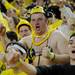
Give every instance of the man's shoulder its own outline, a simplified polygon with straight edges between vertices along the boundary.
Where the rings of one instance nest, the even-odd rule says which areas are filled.
[[[32,35],[30,35],[23,38],[24,39],[32,39]]]
[[[32,35],[30,35],[28,36],[24,37],[20,40],[25,40],[32,39]]]
[[[54,42],[58,41],[61,36],[61,32],[60,34],[59,30],[55,30],[55,32],[54,30],[48,39],[48,41],[53,42]]]
[[[56,36],[60,34],[61,34],[59,30],[54,30],[56,31],[52,32],[51,36]]]
[[[23,44],[27,44],[27,45],[32,43],[32,35],[28,35],[30,36],[27,36],[21,39],[19,42]]]
[[[56,39],[57,40],[62,39],[66,40],[66,36],[63,34],[64,33],[59,30],[56,30],[51,34],[50,39]]]

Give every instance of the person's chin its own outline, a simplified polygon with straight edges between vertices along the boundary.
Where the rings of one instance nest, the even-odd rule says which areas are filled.
[[[42,33],[41,32],[40,30],[35,32],[38,34]]]
[[[36,28],[36,32],[37,34],[41,33],[41,32],[40,28]]]
[[[75,60],[75,55],[72,55],[71,58],[73,60]]]

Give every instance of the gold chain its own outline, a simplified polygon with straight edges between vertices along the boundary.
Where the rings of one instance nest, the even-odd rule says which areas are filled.
[[[39,42],[35,42],[35,38],[38,37],[44,37],[42,36],[35,36],[35,34],[32,36],[33,40],[32,38],[32,43],[37,46],[39,46],[46,41],[49,37],[50,33],[48,32],[47,31],[45,38],[43,39]]]

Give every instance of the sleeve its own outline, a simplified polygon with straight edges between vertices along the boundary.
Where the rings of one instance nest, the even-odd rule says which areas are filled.
[[[43,66],[39,66],[35,68],[37,69],[37,75],[50,75],[51,73],[50,74],[51,70],[50,72],[50,67]]]
[[[45,66],[36,67],[37,71],[37,75],[67,75],[70,70],[68,71],[69,68],[67,68],[71,66],[61,65],[51,65],[47,67]],[[71,71],[71,73],[72,73],[72,72]]]

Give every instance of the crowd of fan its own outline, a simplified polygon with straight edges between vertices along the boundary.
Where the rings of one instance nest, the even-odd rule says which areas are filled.
[[[75,69],[70,66],[60,65],[56,65],[59,64],[68,64],[75,65],[75,52],[74,47],[75,49],[75,42],[74,44],[75,38],[74,40],[75,36],[75,5],[74,1],[58,0],[56,0],[53,2],[49,0],[0,0],[0,74],[3,75],[9,75],[9,73],[12,75],[26,75],[26,73],[29,75],[48,75],[52,74],[54,75],[54,72],[59,74],[60,75],[60,71],[63,72],[61,75],[65,75],[69,72],[70,74],[75,75],[72,73],[75,73],[73,70]],[[66,70],[69,69],[69,71]],[[50,65],[49,67],[47,66]],[[14,69],[14,73],[13,71]]]

